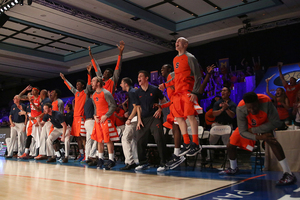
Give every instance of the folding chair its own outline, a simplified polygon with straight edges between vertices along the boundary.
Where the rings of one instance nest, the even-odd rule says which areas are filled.
[[[220,136],[227,135],[231,135],[232,131],[231,126],[227,125],[223,125],[221,126],[215,126],[211,128],[209,133],[211,137],[211,135],[214,135]],[[217,149],[226,150],[227,148],[227,144],[222,144],[224,145],[209,145],[203,146],[209,150],[209,154],[211,155],[211,150],[213,150]],[[227,153],[226,151],[224,161],[221,167],[225,168],[225,166],[227,159]],[[212,169],[212,165],[213,161],[211,158],[210,166]]]

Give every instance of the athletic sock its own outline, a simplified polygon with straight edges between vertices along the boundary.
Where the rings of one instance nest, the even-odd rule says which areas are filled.
[[[288,164],[286,158],[280,161],[279,162],[282,168],[284,173],[286,172],[290,174],[292,174],[292,173]]]
[[[109,160],[114,161],[114,154],[112,153],[113,154],[109,154]]]
[[[184,142],[185,144],[189,144],[190,143],[190,139],[188,134],[187,133],[182,135],[183,137]]]
[[[237,159],[233,160],[230,160],[229,158],[230,164],[231,169],[236,169],[237,167]]]
[[[99,160],[100,159],[104,159],[104,153],[98,153]]]
[[[174,148],[174,154],[177,156],[179,156],[180,150],[180,148]]]
[[[25,150],[26,155],[27,154],[29,154],[29,149],[27,147]]]
[[[83,149],[79,149],[80,154],[84,154],[84,153]]]
[[[55,151],[55,154],[57,158],[61,157],[61,155],[59,151]]]
[[[193,143],[196,143],[194,144],[199,145],[199,142],[198,135],[192,135],[193,139]]]

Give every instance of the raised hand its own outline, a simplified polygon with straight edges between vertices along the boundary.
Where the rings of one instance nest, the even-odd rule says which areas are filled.
[[[30,85],[29,85],[24,89],[27,91],[31,91],[32,90],[32,86]]]
[[[91,49],[90,45],[88,48],[90,57],[93,58],[91,50]]]
[[[213,69],[216,67],[213,63],[212,65],[207,67],[207,71],[209,75],[210,74],[213,73]]]
[[[92,67],[92,66],[91,62],[87,67],[87,70],[90,75]]]
[[[120,52],[124,52],[123,51],[125,47],[125,42],[124,41],[120,41],[119,44],[118,46],[117,44],[117,46],[120,51]]]
[[[65,81],[66,79],[64,75],[65,74],[60,73],[61,78]]]

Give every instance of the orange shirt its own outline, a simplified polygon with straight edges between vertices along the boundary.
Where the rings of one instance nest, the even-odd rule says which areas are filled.
[[[35,117],[39,116],[42,112],[43,111],[37,111],[34,107],[30,101],[31,115],[31,117]],[[40,102],[40,96],[38,96],[35,100],[34,97],[33,95],[32,97],[30,98],[34,100],[33,102],[36,106],[37,107],[39,107],[41,105]]]
[[[208,110],[205,114],[205,121],[207,125],[211,125],[215,122],[215,118],[212,113],[213,111],[213,109]]]
[[[277,100],[277,105],[275,105],[279,115],[280,120],[284,120],[288,118],[289,118],[289,114],[287,109],[279,102]]]
[[[112,77],[106,81],[104,86],[102,87],[107,90],[112,94],[114,95],[117,82],[118,82],[121,71],[122,57],[120,56],[118,56],[118,60]],[[102,73],[98,64],[93,58],[91,61],[93,65],[96,75],[101,77],[102,75]]]
[[[120,126],[125,124],[124,120],[120,120],[120,119],[114,116],[115,118],[115,122],[116,126]],[[120,117],[124,117],[124,113],[126,112],[122,109],[121,110],[120,108],[119,113],[114,112]]]
[[[113,113],[115,110],[116,106],[115,101],[111,93],[108,91],[104,89],[101,89],[103,90],[99,93],[95,92],[92,97],[93,103],[95,107],[95,112],[96,116],[100,117],[104,115],[105,115],[108,117],[110,117]]]
[[[297,93],[300,89],[300,84],[297,84],[294,86],[287,85],[283,87],[286,89],[286,94],[289,100],[289,107],[291,107],[292,109],[294,102],[295,104],[296,100]]]
[[[179,56],[176,56],[173,61],[175,76],[175,92],[185,92],[189,91],[190,92],[199,93],[199,91],[201,83],[201,74],[199,65],[195,57],[191,54],[187,52]]]
[[[271,132],[276,128],[280,126],[281,124],[278,113],[275,107],[268,96],[263,94],[257,94],[259,102],[259,110],[258,114],[254,115],[247,111],[247,108],[245,104],[244,100],[241,100],[237,107],[237,117],[238,129],[241,136],[248,139],[255,140],[256,140],[256,137],[253,133],[263,133]],[[251,128],[253,134],[247,131]]]

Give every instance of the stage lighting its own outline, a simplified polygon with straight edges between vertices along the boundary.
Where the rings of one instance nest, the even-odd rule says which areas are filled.
[[[19,3],[18,0],[13,1],[17,4]]]
[[[6,12],[8,10],[6,6],[3,7]]]

